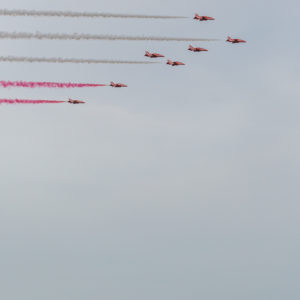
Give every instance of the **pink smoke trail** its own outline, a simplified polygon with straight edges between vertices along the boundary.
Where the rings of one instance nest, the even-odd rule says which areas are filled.
[[[63,103],[67,101],[50,100],[33,100],[15,99],[0,99],[0,104],[34,104],[42,104],[53,103],[51,104],[58,103]]]
[[[5,87],[3,88],[12,87],[17,87],[34,88],[38,87],[55,88],[77,88],[92,87],[96,87],[107,86],[104,84],[97,84],[77,83],[69,83],[49,82],[35,82],[15,81],[0,81],[0,86]]]

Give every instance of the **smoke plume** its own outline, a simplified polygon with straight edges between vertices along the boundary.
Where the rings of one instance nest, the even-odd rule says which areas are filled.
[[[62,11],[54,11],[32,10],[20,10],[14,9],[10,10],[6,9],[0,9],[0,16],[21,16],[44,17],[60,17],[83,18],[126,18],[149,19],[181,19],[188,18],[183,16],[150,15],[138,14],[120,14],[110,13],[88,12],[84,12]]]
[[[145,36],[137,36],[115,35],[108,35],[86,34],[75,33],[71,34],[47,33],[42,33],[38,32],[34,33],[18,32],[6,32],[2,31],[0,34],[0,39],[38,39],[43,40],[41,39],[56,40],[107,40],[114,41],[118,40],[131,41],[160,41],[171,42],[175,41],[180,42],[202,41],[206,42],[213,41],[218,41],[218,39],[202,38],[196,38],[174,37],[167,37]]]
[[[34,88],[38,87],[55,88],[77,88],[92,87],[96,87],[107,86],[104,84],[97,84],[77,83],[69,83],[49,82],[35,82],[15,81],[0,81],[0,86],[5,87],[3,88],[12,87],[17,87]]]
[[[65,58],[56,57],[58,58],[31,57],[26,57],[6,56],[0,56],[0,62],[27,62],[32,63],[36,62],[41,63],[66,63],[87,64],[154,64],[159,62],[136,61],[131,61],[113,60],[109,60],[87,59]]]
[[[67,101],[50,100],[33,100],[15,99],[0,99],[0,104],[52,104],[63,103]]]

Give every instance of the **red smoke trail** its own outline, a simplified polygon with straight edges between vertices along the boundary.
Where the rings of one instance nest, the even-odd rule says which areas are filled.
[[[37,104],[58,103],[63,103],[67,101],[50,100],[33,100],[15,99],[0,99],[0,104],[4,104],[2,103],[9,104]]]
[[[5,87],[3,88],[10,87],[19,87],[34,88],[38,87],[55,88],[77,88],[92,87],[96,87],[107,86],[104,84],[97,84],[77,83],[69,83],[49,82],[34,82],[14,81],[0,81],[0,86]]]

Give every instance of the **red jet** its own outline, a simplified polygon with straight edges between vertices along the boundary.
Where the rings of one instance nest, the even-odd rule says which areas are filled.
[[[127,85],[121,83],[117,83],[111,82],[110,85],[112,87],[119,88],[123,87],[127,87]]]
[[[68,102],[68,103],[75,104],[84,104],[85,102],[84,101],[76,100],[69,99]]]
[[[168,59],[167,64],[172,66],[185,65],[184,63],[178,61],[174,61],[174,62],[170,60],[169,61]]]
[[[232,44],[239,43],[246,43],[246,41],[245,40],[237,39],[232,39],[232,38],[228,36],[226,41],[229,42],[234,43]]]
[[[188,50],[195,52],[209,51],[207,49],[198,47],[195,48],[191,45],[190,45]]]
[[[164,57],[166,56],[156,53],[151,53],[147,51],[145,52],[145,56],[152,58],[157,58]]]
[[[207,16],[199,16],[196,12],[194,19],[197,20],[201,21],[216,20],[214,18]]]

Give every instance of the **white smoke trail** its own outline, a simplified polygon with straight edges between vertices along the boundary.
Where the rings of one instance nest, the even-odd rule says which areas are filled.
[[[109,40],[113,41],[117,40],[136,41],[176,41],[178,42],[185,41],[189,42],[194,41],[206,41],[204,42],[212,41],[218,41],[218,39],[200,38],[194,38],[172,37],[166,37],[144,36],[136,36],[114,35],[107,35],[85,34],[74,33],[72,34],[46,33],[42,33],[38,32],[34,33],[18,32],[8,32],[0,31],[0,39],[39,39],[62,40]]]
[[[25,57],[5,56],[0,56],[0,62],[27,62],[32,63],[36,62],[41,63],[45,62],[46,63],[66,63],[87,64],[154,64],[159,62],[138,61],[107,60],[89,59],[64,58],[55,58],[33,57]]]
[[[11,10],[5,9],[0,9],[0,16],[22,16],[45,17],[61,17],[82,18],[80,17],[89,18],[127,18],[150,19],[183,19],[188,17],[178,16],[170,16],[156,15],[122,14],[107,13],[87,12],[60,11],[53,11],[23,10],[19,10],[15,9]]]

